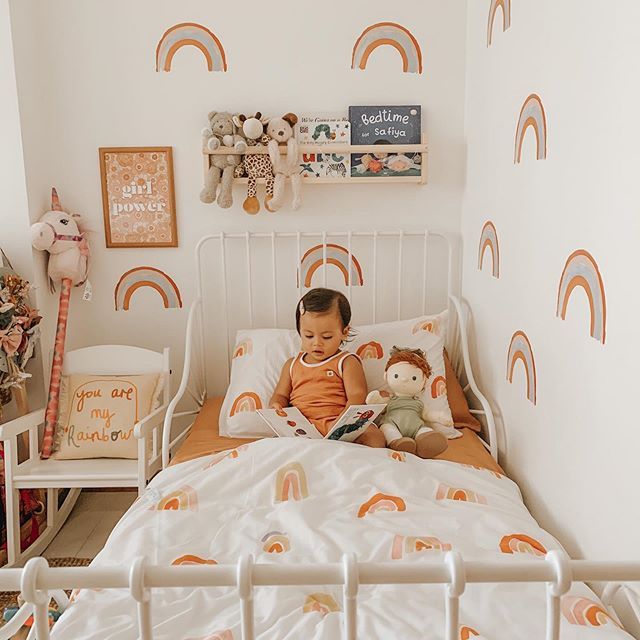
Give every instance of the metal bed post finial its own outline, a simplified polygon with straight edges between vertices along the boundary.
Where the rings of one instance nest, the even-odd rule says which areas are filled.
[[[48,605],[50,598],[48,592],[36,589],[38,579],[43,570],[48,570],[49,566],[48,561],[42,557],[36,557],[29,560],[26,564],[23,570],[20,581],[20,589],[25,602],[32,604],[34,608],[34,627],[37,640],[49,640],[49,635]]]
[[[129,574],[129,587],[132,598],[137,602],[138,614],[138,627],[141,640],[152,640],[153,636],[151,617],[151,595],[149,590],[145,586],[145,571],[147,558],[143,556],[135,559],[131,567]]]
[[[559,550],[552,550],[547,553],[545,560],[553,567],[556,578],[554,582],[549,582],[547,586],[547,629],[546,636],[547,640],[559,640],[560,632],[561,599],[563,595],[567,593],[571,587],[573,579],[570,561],[567,555],[563,552]]]
[[[253,556],[249,554],[241,556],[238,562],[237,569],[237,579],[238,593],[241,603],[241,618],[242,640],[254,640],[255,635],[254,626],[253,587],[253,581],[252,577],[253,567]]]
[[[459,552],[451,551],[445,554],[444,561],[449,571],[450,581],[446,588],[447,596],[445,602],[446,632],[446,640],[458,640],[459,616],[459,599],[466,587],[466,575],[464,561]]]

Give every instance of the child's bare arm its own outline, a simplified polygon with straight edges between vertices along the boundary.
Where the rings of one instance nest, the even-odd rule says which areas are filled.
[[[287,360],[282,369],[279,381],[269,403],[269,407],[273,409],[283,409],[289,405],[292,388],[290,373],[290,369],[293,358]]]
[[[345,390],[347,397],[347,406],[365,404],[367,393],[367,385],[362,364],[358,358],[354,357],[349,357],[344,360],[343,367],[343,379]]]

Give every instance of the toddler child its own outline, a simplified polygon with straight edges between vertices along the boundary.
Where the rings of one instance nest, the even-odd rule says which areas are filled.
[[[300,301],[296,310],[296,327],[301,339],[301,352],[294,358],[289,359],[283,367],[280,378],[270,402],[270,408],[279,409],[294,405],[315,426],[322,435],[326,435],[347,406],[366,404],[367,387],[362,363],[357,355],[340,350],[350,333],[351,309],[347,298],[340,292],[324,288],[316,288],[308,292]],[[386,447],[385,435],[372,422],[368,428],[355,442],[373,447]]]

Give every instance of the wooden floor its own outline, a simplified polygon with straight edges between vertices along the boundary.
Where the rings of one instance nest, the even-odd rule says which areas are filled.
[[[109,535],[119,520],[137,497],[137,491],[99,492],[83,490],[72,512],[59,533],[43,553],[44,557],[49,558],[71,557],[93,559],[103,547]]]

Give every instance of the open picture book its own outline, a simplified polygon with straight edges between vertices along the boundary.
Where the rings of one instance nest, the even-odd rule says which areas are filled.
[[[385,404],[374,404],[372,405],[354,405],[347,407],[327,434],[323,436],[307,418],[295,407],[288,407],[282,410],[264,409],[256,411],[260,416],[279,437],[303,437],[315,439],[327,439],[353,442],[365,431],[369,423],[376,419],[386,406]]]

